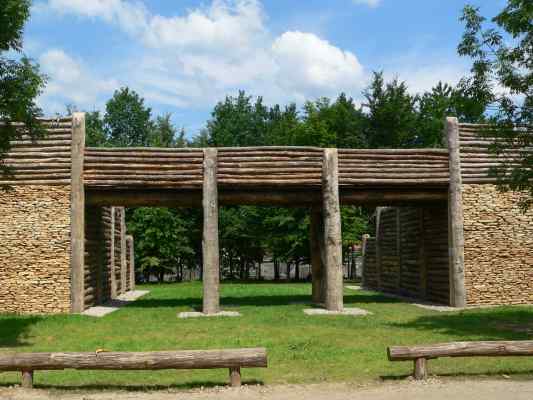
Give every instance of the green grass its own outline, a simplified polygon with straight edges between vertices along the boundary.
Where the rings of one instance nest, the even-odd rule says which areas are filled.
[[[533,307],[508,307],[472,310],[454,313],[441,313],[423,309],[371,292],[345,290],[345,304],[372,311],[373,315],[361,317],[331,316],[305,316],[301,310],[308,306],[311,288],[309,284],[229,283],[222,285],[222,304],[226,310],[240,310],[242,318],[178,319],[176,313],[200,306],[202,289],[199,283],[143,286],[139,289],[150,289],[150,294],[119,311],[99,319],[73,315],[48,316],[44,317],[0,315],[0,351],[93,351],[100,348],[116,351],[136,351],[249,347],[267,347],[269,363],[268,369],[243,369],[243,382],[268,384],[281,383],[308,383],[340,381],[365,382],[380,379],[395,379],[411,374],[411,362],[390,363],[386,357],[386,346],[416,344],[459,340],[516,340],[533,339]],[[35,375],[36,386],[70,388],[112,388],[116,387],[141,388],[208,386],[227,383],[227,370],[190,371],[147,371],[131,372],[109,371],[68,371],[38,371]],[[533,358],[461,358],[430,360],[430,373],[441,375],[481,375],[512,374],[516,376],[533,375]],[[17,373],[0,373],[0,385],[8,385],[20,382]]]

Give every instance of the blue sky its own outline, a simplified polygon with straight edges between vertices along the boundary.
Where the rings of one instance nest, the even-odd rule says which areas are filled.
[[[139,92],[156,114],[171,112],[176,125],[185,128],[191,136],[204,126],[215,103],[243,88],[252,95],[262,95],[268,103],[302,102],[323,96],[334,97],[342,91],[359,100],[373,70],[384,70],[387,76],[406,80],[414,93],[428,89],[441,80],[455,84],[468,70],[470,61],[457,57],[456,48],[463,30],[459,17],[466,0],[200,0],[35,0],[25,34],[25,52],[40,63],[50,82],[39,101],[46,114],[63,113],[67,104],[74,104],[81,110],[101,110],[116,88],[128,86]],[[492,16],[502,9],[505,0],[470,0],[471,4],[480,6],[484,15]]]

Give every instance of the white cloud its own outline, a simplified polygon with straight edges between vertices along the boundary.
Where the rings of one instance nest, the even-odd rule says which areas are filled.
[[[340,49],[311,33],[293,32],[286,32],[276,39],[272,46],[272,53],[279,69],[277,80],[280,85],[286,89],[304,93],[309,90],[326,93],[341,89],[347,90],[359,87],[364,80],[363,68],[354,54]]]
[[[372,8],[375,8],[379,6],[381,2],[381,0],[352,0],[354,4],[360,5],[364,5],[368,6]]]
[[[74,15],[85,18],[96,18],[116,26],[135,40],[140,49],[141,56],[130,60],[124,71],[119,72],[124,83],[140,90],[147,99],[167,105],[187,107],[196,106],[210,106],[225,95],[242,88],[263,95],[270,101],[299,101],[305,98],[334,95],[340,91],[360,88],[365,82],[363,69],[355,54],[341,49],[312,33],[287,31],[276,38],[266,27],[266,16],[259,0],[214,0],[207,6],[189,10],[183,15],[167,17],[150,13],[144,4],[138,1],[112,0],[49,0],[36,6],[37,12]]]
[[[72,103],[80,107],[88,109],[92,109],[101,105],[102,101],[102,95],[108,95],[120,85],[115,79],[106,79],[92,75],[82,63],[74,59],[61,50],[57,49],[52,49],[42,54],[39,60],[43,72],[50,78],[40,99],[40,103],[49,112],[64,112],[66,104]]]

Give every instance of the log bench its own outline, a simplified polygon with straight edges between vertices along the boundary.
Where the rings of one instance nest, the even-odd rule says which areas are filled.
[[[230,386],[240,386],[241,382],[240,368],[267,367],[267,361],[266,348],[249,348],[247,349],[210,350],[173,351],[143,352],[109,352],[105,351],[89,352],[39,353],[24,353],[0,354],[0,372],[11,371],[20,371],[22,375],[21,385],[25,388],[32,388],[34,370],[61,370],[65,369],[88,370],[153,370],[176,369],[210,369],[229,368]]]
[[[476,357],[480,356],[487,357],[512,356],[533,356],[533,340],[527,341],[488,341],[466,342],[455,342],[415,346],[394,346],[387,349],[389,361],[401,361],[414,360],[414,377],[419,380],[427,378],[427,360],[442,357]]]

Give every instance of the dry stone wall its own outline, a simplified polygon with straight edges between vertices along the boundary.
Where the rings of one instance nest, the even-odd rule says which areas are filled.
[[[533,304],[533,209],[524,214],[517,205],[520,194],[514,193],[500,193],[494,185],[467,185],[463,187],[464,230],[465,242],[465,284],[467,296],[467,305],[521,304]]]
[[[21,185],[7,191],[0,190],[0,313],[38,314],[70,312],[70,186],[65,185],[47,186]]]

